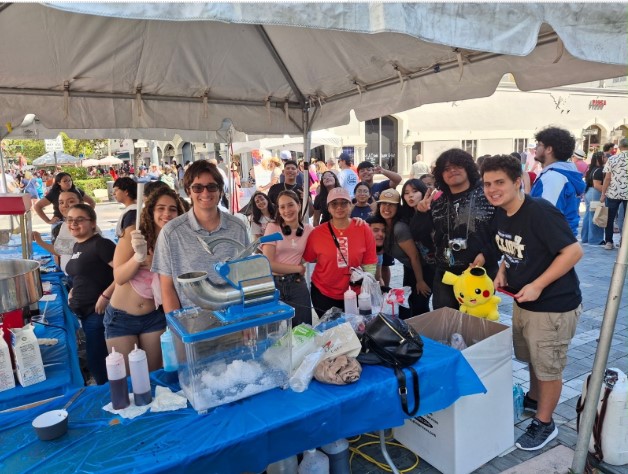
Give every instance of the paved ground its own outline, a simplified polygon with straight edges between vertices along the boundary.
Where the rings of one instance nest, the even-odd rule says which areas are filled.
[[[574,449],[577,439],[575,406],[581,391],[583,382],[591,370],[597,346],[597,341],[604,314],[610,280],[617,256],[618,250],[607,251],[601,246],[585,245],[583,247],[585,254],[577,266],[577,270],[583,295],[583,310],[576,334],[568,352],[568,363],[564,373],[564,386],[559,404],[555,412],[554,419],[559,428],[559,436],[540,451],[528,452],[516,449],[502,457],[498,457],[474,472],[481,474],[493,474],[502,472],[540,455],[559,445]],[[624,282],[624,287],[607,366],[620,368],[624,373],[628,373],[628,282]],[[513,358],[513,378],[516,383],[521,383],[526,392],[529,386],[528,373],[524,365]],[[415,458],[402,450],[392,449],[391,454],[400,470],[414,465]],[[500,306],[500,322],[511,326],[512,308],[512,299],[501,294],[502,302]],[[360,459],[353,461],[353,473],[379,473],[384,471]],[[413,473],[434,474],[440,472],[422,460],[417,467],[407,472]],[[526,418],[514,425],[515,439],[524,431],[530,421],[530,417],[525,414]],[[604,472],[628,473],[628,465],[619,467],[615,466],[603,465]],[[394,282],[400,284],[401,280],[400,265],[394,273]],[[529,470],[518,470],[519,473],[539,473],[538,468],[531,466]],[[371,449],[372,456],[377,457],[377,449]]]
[[[611,276],[618,252],[606,250],[601,246],[583,245],[585,256],[577,266],[583,294],[583,313],[580,319],[576,335],[569,350],[568,364],[564,373],[564,387],[560,401],[555,413],[555,421],[559,427],[559,435],[542,450],[534,452],[526,452],[517,449],[501,457],[496,458],[475,472],[481,474],[491,474],[498,473],[519,465],[546,452],[559,445],[574,449],[577,440],[575,407],[584,380],[591,369],[604,313]],[[628,283],[625,283],[607,367],[616,367],[628,373]],[[102,203],[97,205],[98,224],[104,230],[114,227],[121,208],[118,203]],[[416,463],[415,456],[404,449],[392,447],[390,452],[399,469],[406,469]],[[355,456],[353,461],[352,472],[363,474],[386,472],[376,466]],[[527,372],[519,361],[513,360],[513,375],[514,381],[522,384],[527,391],[528,383]],[[500,322],[511,325],[512,300],[501,294],[503,300],[500,306]],[[420,461],[417,467],[405,472],[431,474],[440,472],[424,461]],[[524,431],[531,418],[527,417],[513,426],[516,438]],[[398,263],[393,269],[393,286],[401,284],[401,267]],[[45,232],[50,229],[36,215],[33,222],[34,229]],[[605,465],[606,472],[628,473],[628,466],[619,467]],[[377,459],[382,460],[378,453],[377,444],[362,449]],[[363,438],[354,445],[377,440]],[[529,472],[539,472],[537,467],[530,467]],[[516,472],[527,472],[521,469]]]

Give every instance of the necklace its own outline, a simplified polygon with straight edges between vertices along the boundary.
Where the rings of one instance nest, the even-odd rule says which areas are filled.
[[[344,231],[348,228],[340,229],[335,225],[334,224],[334,229],[338,232],[340,236],[344,236]],[[350,226],[350,221],[349,224]]]
[[[294,189],[297,185],[297,183],[296,183],[292,185],[288,185],[291,186],[289,189],[286,187],[286,183],[284,181],[284,189],[285,191],[290,190],[290,191],[294,190]]]

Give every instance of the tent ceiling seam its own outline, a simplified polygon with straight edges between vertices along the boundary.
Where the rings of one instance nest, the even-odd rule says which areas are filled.
[[[214,99],[202,97],[165,96],[150,94],[141,94],[142,102],[153,101],[197,103],[203,105],[206,101],[207,104],[226,105],[239,105],[259,107],[263,108],[267,107],[267,100],[259,101],[240,99]],[[0,94],[12,95],[49,96],[64,97],[65,90],[52,90],[28,88],[29,89],[0,87]],[[72,97],[77,98],[125,99],[132,100],[137,100],[137,93],[115,93],[72,90]],[[283,112],[287,103],[289,109],[303,109],[299,103],[275,99],[268,100],[272,107],[279,109]]]
[[[363,82],[355,78],[351,80],[351,88],[345,91],[324,98],[324,102],[333,102],[341,100],[367,92],[376,90],[387,87],[402,80],[409,81],[421,78],[431,74],[435,74],[452,69],[461,69],[461,63],[464,62],[471,64],[480,62],[495,58],[507,56],[503,54],[497,53],[470,51],[463,53],[460,48],[455,48],[451,50],[457,55],[454,59],[444,62],[439,62],[428,66],[424,66],[417,70],[404,73],[402,68],[398,64],[392,65],[396,75],[368,84]],[[551,32],[540,36],[537,45],[543,45],[560,42],[560,39],[555,32]],[[459,79],[460,80],[462,76],[462,70]]]

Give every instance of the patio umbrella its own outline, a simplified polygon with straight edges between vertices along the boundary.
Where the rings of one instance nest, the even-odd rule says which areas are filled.
[[[32,164],[39,167],[61,165],[67,165],[69,164],[74,165],[79,163],[79,159],[71,155],[61,152],[49,152],[33,160]]]
[[[120,159],[116,157],[109,155],[104,158],[99,160],[98,161],[98,165],[109,166],[119,165],[123,163],[123,160]]]
[[[86,159],[81,162],[81,166],[84,167],[88,167],[97,166],[100,164],[99,160],[93,159]]]

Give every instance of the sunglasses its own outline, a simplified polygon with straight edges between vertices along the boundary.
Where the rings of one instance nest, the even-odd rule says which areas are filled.
[[[214,193],[219,191],[220,190],[220,186],[218,184],[214,183],[210,183],[206,185],[196,184],[191,185],[190,188],[194,193],[198,194],[202,193],[205,189],[210,193]]]

